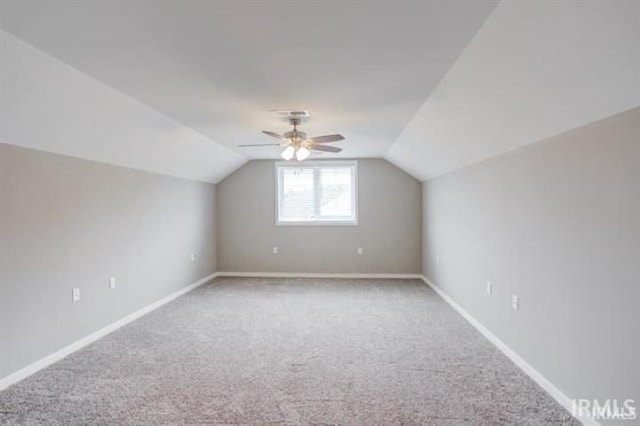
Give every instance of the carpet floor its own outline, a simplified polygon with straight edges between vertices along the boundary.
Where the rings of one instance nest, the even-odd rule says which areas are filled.
[[[379,425],[580,424],[422,282],[415,280],[260,279],[246,278],[219,278],[122,328],[0,393],[0,424],[150,424],[291,425],[304,424]]]

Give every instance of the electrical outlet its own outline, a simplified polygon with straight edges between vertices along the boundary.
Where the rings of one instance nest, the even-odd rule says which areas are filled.
[[[516,295],[512,295],[512,307],[515,311],[519,310],[520,300],[518,296]]]
[[[278,254],[278,248],[277,246],[273,246],[272,251],[273,254],[276,255]]]
[[[491,281],[487,281],[486,284],[486,291],[487,295],[492,295],[492,283]]]
[[[195,262],[195,254],[193,253],[191,253],[190,260],[191,258],[191,262]]]
[[[116,278],[114,277],[110,277],[109,282],[109,286],[110,290],[114,290],[116,286]]]
[[[78,302],[80,299],[80,288],[74,288],[72,291],[72,302]]]
[[[357,253],[358,255],[362,255],[363,253],[363,249],[362,247],[358,247],[357,249]]]

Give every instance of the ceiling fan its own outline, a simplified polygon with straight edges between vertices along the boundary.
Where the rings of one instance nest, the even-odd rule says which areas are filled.
[[[324,145],[325,144],[340,141],[345,139],[342,135],[336,134],[308,138],[306,133],[298,130],[297,126],[301,124],[301,118],[290,118],[289,121],[294,129],[281,135],[277,133],[269,131],[263,131],[263,133],[277,139],[282,141],[276,144],[253,144],[237,145],[241,147],[270,146],[281,146],[285,147],[281,154],[282,158],[288,161],[290,160],[303,161],[314,151],[336,153],[341,152],[342,148]]]

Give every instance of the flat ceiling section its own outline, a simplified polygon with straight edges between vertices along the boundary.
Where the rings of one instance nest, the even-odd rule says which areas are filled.
[[[640,1],[608,0],[604,1],[505,1],[498,6],[449,72],[408,125],[385,158],[422,180],[434,177],[615,114],[640,106]]]
[[[251,158],[278,158],[278,147],[237,149],[237,145],[274,142],[260,133],[262,129],[283,132],[289,129],[288,124],[268,111],[274,109],[304,109],[311,111],[311,119],[302,127],[310,136],[341,132],[348,140],[337,144],[344,150],[338,157],[382,157],[493,10],[498,0],[374,1],[265,1],[153,0],[80,2],[71,0],[43,1],[26,0],[10,1],[4,0],[1,27],[23,40],[190,127],[211,139]],[[337,156],[324,153],[323,158]]]

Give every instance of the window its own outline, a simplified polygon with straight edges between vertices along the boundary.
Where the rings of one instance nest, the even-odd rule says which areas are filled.
[[[290,163],[276,163],[277,187],[277,225],[306,224],[357,224],[357,163],[353,161],[328,162],[307,162],[302,164]]]

